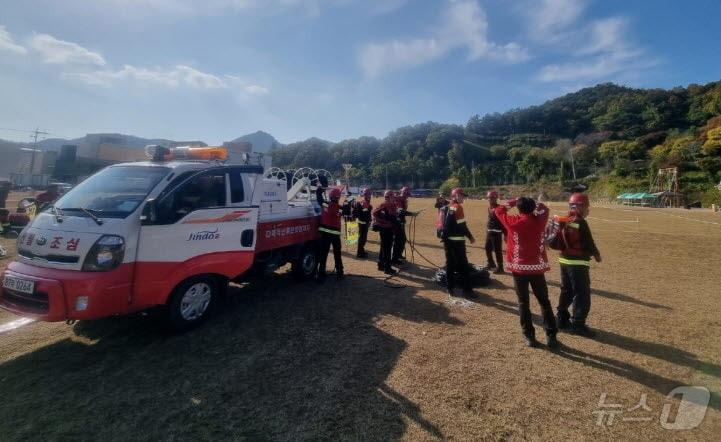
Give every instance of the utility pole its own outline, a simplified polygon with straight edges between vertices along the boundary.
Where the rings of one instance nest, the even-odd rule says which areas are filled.
[[[346,190],[346,194],[349,194],[350,190],[349,173],[350,169],[353,167],[352,164],[343,163],[342,166],[345,172]]]
[[[471,170],[472,178],[472,186],[475,190],[476,187],[475,172],[475,163],[473,159],[472,161],[472,166]]]
[[[573,154],[573,146],[571,146],[569,150],[572,168],[572,172],[574,181],[575,182],[577,178],[576,177],[575,164]]]
[[[35,157],[37,149],[38,135],[47,135],[48,133],[39,130],[39,127],[35,127],[37,128],[32,132],[34,134],[30,137],[33,138],[33,147],[31,155],[30,174],[30,186],[33,187],[33,178],[35,161]]]
[[[386,165],[385,170],[385,187],[387,191],[389,189],[388,180],[388,169]]]

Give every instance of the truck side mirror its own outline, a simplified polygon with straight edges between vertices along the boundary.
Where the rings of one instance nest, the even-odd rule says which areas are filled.
[[[141,225],[151,225],[155,224],[157,220],[156,200],[153,198],[147,200],[142,212],[140,219],[141,219]]]

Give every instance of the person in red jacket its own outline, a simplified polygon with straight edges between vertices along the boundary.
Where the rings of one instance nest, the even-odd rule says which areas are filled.
[[[321,208],[321,216],[319,230],[320,236],[319,243],[316,255],[317,265],[316,277],[318,282],[323,282],[326,277],[326,263],[331,245],[333,246],[336,274],[337,279],[342,279],[344,275],[344,271],[341,253],[341,222],[342,210],[339,202],[341,195],[341,190],[336,187],[329,189],[328,195],[331,202],[323,202]]]
[[[499,206],[498,201],[499,194],[496,190],[490,190],[487,194],[489,204],[488,213],[487,230],[485,246],[485,250],[487,259],[487,270],[493,270],[497,274],[504,274],[502,243],[504,232],[504,227],[497,218],[495,214],[495,208]],[[496,259],[494,262],[494,252]]]
[[[391,266],[392,249],[394,240],[394,234],[398,224],[398,216],[397,207],[395,203],[395,193],[390,190],[386,190],[384,194],[384,202],[372,211],[373,221],[374,224],[373,229],[379,232],[381,241],[378,259],[378,269],[389,275],[393,275],[397,273]]]
[[[370,188],[363,188],[361,192],[362,199],[353,203],[352,216],[358,221],[359,233],[357,249],[357,258],[363,259],[368,257],[365,247],[367,241],[367,237],[372,215],[373,208],[371,204],[371,200],[372,192]]]
[[[407,240],[405,229],[406,221],[406,216],[415,216],[415,213],[408,211],[408,200],[411,196],[411,192],[410,188],[405,186],[401,188],[396,201],[399,222],[395,234],[391,262],[395,265],[400,265],[405,258],[404,253],[405,247]]]
[[[590,258],[593,257],[599,264],[602,259],[593,239],[589,226],[585,219],[590,211],[590,201],[587,194],[579,192],[574,192],[569,199],[570,208],[565,226],[563,228],[563,247],[560,251],[561,289],[557,311],[558,327],[562,329],[570,329],[572,333],[588,337],[592,337],[596,334],[586,326],[586,319],[591,308],[590,267]],[[573,304],[573,316],[569,315],[568,308]]]
[[[61,196],[59,188],[55,185],[50,185],[46,190],[46,191],[36,196],[36,203],[38,208],[41,208],[45,204],[52,204]]]
[[[558,347],[556,322],[548,295],[548,289],[544,274],[550,269],[543,240],[544,231],[549,214],[548,208],[541,203],[537,205],[532,198],[522,197],[516,200],[509,200],[506,206],[500,206],[494,209],[496,216],[504,226],[507,232],[506,270],[512,272],[519,305],[520,322],[527,345],[531,347],[538,346],[532,321],[529,298],[529,284],[542,310],[544,326],[547,337],[547,345],[551,348]],[[508,208],[514,206],[518,207],[519,215],[508,214]]]

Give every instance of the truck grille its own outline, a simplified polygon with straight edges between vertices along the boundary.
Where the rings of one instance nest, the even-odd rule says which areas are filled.
[[[46,261],[50,263],[73,264],[79,262],[79,257],[70,255],[39,255],[26,250],[19,250],[18,253],[19,255],[29,259],[38,259]]]
[[[47,293],[41,292],[37,292],[32,295],[18,292],[13,290],[3,289],[2,292],[2,303],[11,304],[29,310],[34,313],[47,313],[49,310],[49,302]]]

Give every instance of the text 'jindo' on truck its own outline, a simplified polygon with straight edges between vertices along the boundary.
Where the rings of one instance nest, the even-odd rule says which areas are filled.
[[[0,307],[21,315],[47,321],[93,319],[139,311],[164,305],[171,325],[180,330],[201,322],[231,280],[240,280],[254,272],[268,273],[288,263],[299,279],[311,276],[315,270],[314,243],[317,239],[318,209],[314,194],[312,173],[297,173],[290,181],[284,173],[265,172],[261,164],[250,164],[250,155],[244,154],[236,161],[228,161],[228,150],[216,147],[185,147],[170,149],[160,146],[147,146],[146,151],[151,161],[111,165],[85,180],[52,205],[42,210],[17,238],[18,257],[1,276]]]

